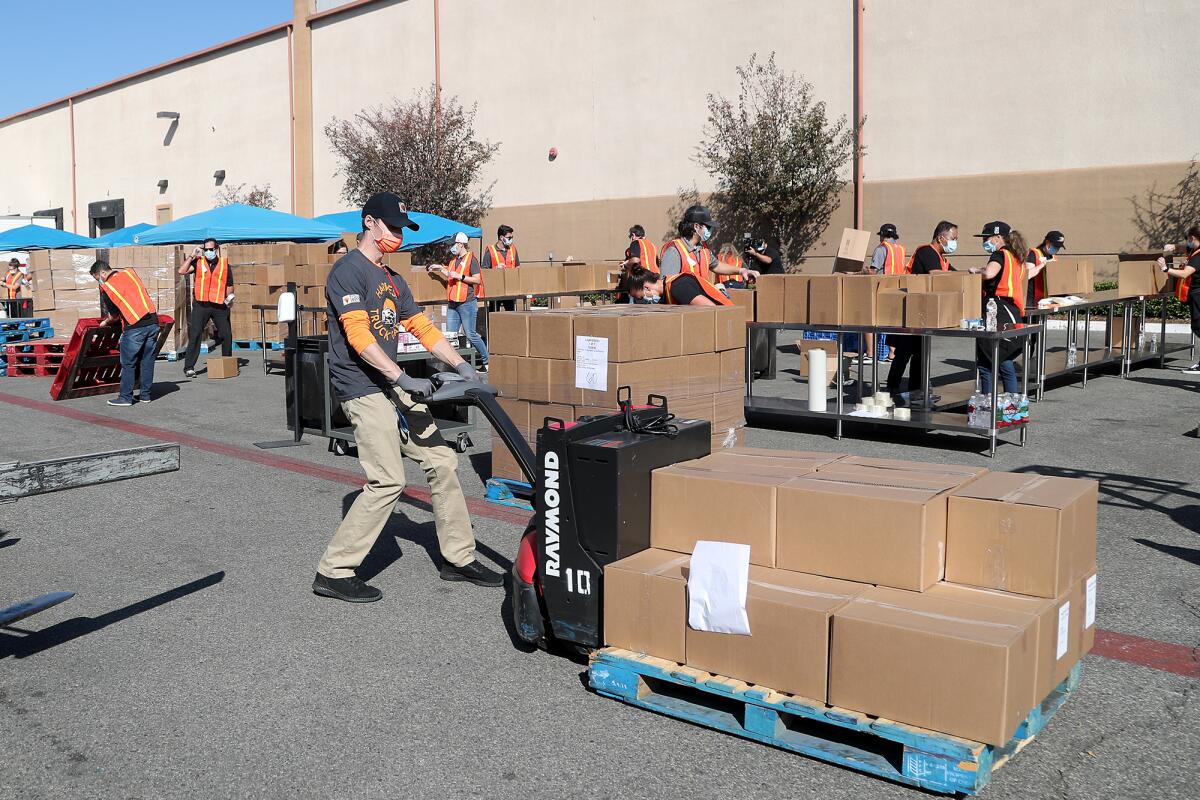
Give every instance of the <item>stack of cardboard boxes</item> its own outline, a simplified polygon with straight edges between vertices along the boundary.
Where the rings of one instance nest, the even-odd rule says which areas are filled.
[[[962,272],[944,272],[930,275],[876,276],[849,274],[814,275],[766,275],[758,279],[756,293],[756,320],[761,322],[898,327],[958,327],[962,319],[981,316],[981,276]]]
[[[106,250],[80,249],[30,251],[29,262],[34,315],[49,318],[57,336],[69,336],[80,318],[91,318],[100,316],[99,286],[89,272],[98,257],[106,258],[112,267],[118,269],[133,269],[140,277],[160,313],[180,319],[179,303],[183,296],[177,271],[182,262],[181,248],[174,246],[132,246]],[[173,335],[179,331],[178,324]]]
[[[258,340],[262,334],[259,313],[253,305],[276,306],[289,281],[297,286],[297,305],[313,308],[325,308],[324,286],[333,263],[337,257],[329,254],[329,244],[266,243],[224,246],[223,253],[229,262],[233,277],[236,300],[231,309],[231,324],[234,340]],[[278,324],[273,309],[266,312],[267,341],[283,341],[287,330]],[[324,314],[318,316],[318,333],[324,332]]]
[[[491,314],[489,318],[489,381],[500,389],[504,408],[532,445],[546,417],[572,421],[583,416],[617,408],[617,388],[629,386],[633,401],[643,404],[650,393],[666,396],[670,411],[680,418],[711,421],[715,449],[739,442],[744,426],[746,315],[740,307],[716,307],[612,305]],[[496,477],[522,478],[506,446],[494,439],[492,473]]]
[[[736,448],[655,471],[652,482],[651,549],[605,567],[604,611],[606,643],[816,701],[991,744],[1005,745],[1034,706],[1042,702],[1093,644],[1095,627],[1097,483],[1090,481],[826,454]],[[694,630],[687,623],[688,556],[700,539],[748,544],[750,565],[746,605],[750,636]]]

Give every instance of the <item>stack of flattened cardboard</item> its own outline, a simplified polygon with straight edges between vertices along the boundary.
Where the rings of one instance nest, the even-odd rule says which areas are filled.
[[[651,549],[606,567],[605,626],[606,642],[783,692],[989,744],[1005,745],[1032,708],[1048,696],[1093,644],[1095,632],[1097,483],[1027,474],[990,473],[980,468],[807,453],[736,448],[655,471],[652,482]],[[750,564],[745,606],[750,636],[692,629],[687,622],[689,555],[699,540],[748,544]]]
[[[633,401],[643,404],[650,393],[666,397],[670,411],[680,418],[711,421],[715,448],[738,443],[744,427],[746,316],[741,306],[716,307],[616,305],[497,313],[489,315],[489,381],[500,389],[510,415],[532,444],[546,417],[572,421],[583,416],[617,408],[617,388],[629,386]],[[493,447],[493,476],[521,479],[507,449],[497,440]]]

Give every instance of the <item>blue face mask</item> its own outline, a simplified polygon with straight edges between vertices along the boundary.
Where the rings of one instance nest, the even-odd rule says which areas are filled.
[[[983,242],[983,248],[986,252],[990,254],[994,253],[997,249],[996,245],[989,239]]]
[[[705,242],[709,241],[712,235],[712,229],[707,226],[701,226],[700,237],[701,241]]]
[[[946,254],[952,254],[956,252],[958,241],[956,238],[951,240],[947,241],[943,249]]]
[[[208,249],[204,251],[204,255],[207,260],[215,260],[217,255],[215,250]]]
[[[1044,249],[1044,251],[1047,256],[1051,256],[1055,255],[1058,251],[1058,247],[1054,245],[1047,245]]]

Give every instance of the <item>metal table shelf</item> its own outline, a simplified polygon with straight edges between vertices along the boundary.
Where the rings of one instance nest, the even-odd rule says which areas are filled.
[[[841,367],[844,356],[844,335],[849,334],[891,334],[922,337],[926,368],[924,378],[924,398],[930,398],[931,340],[935,338],[966,339],[990,343],[992,348],[992,408],[995,408],[999,394],[998,353],[1001,342],[1020,339],[1023,346],[1022,371],[1022,392],[1028,394],[1030,338],[1044,330],[1041,324],[1025,324],[1003,331],[966,330],[955,328],[917,328],[878,326],[766,323],[748,322],[749,331],[761,330],[830,332],[836,335],[836,354],[835,409],[823,412],[808,410],[806,399],[755,397],[753,390],[754,376],[749,354],[746,361],[747,393],[745,408],[747,415],[759,414],[801,419],[827,419],[835,421],[835,438],[842,439],[844,422],[855,422],[967,434],[986,438],[989,442],[989,456],[994,457],[998,439],[1014,433],[1022,446],[1026,443],[1028,423],[1005,428],[997,427],[993,416],[990,427],[981,428],[968,425],[966,415],[946,410],[963,405],[974,391],[973,381],[937,387],[948,393],[948,401],[928,408],[911,408],[911,420],[854,416],[846,410],[846,388],[844,371]],[[856,391],[860,402],[863,397],[864,360],[861,351],[858,356]],[[878,360],[872,360],[873,387],[878,386]]]

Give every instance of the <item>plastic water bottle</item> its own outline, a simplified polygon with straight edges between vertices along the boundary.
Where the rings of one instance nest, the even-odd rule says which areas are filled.
[[[986,331],[997,331],[998,307],[995,298],[993,298],[988,301],[986,308]]]
[[[1076,366],[1077,360],[1077,345],[1072,341],[1069,345],[1067,355],[1067,366],[1072,367]]]

